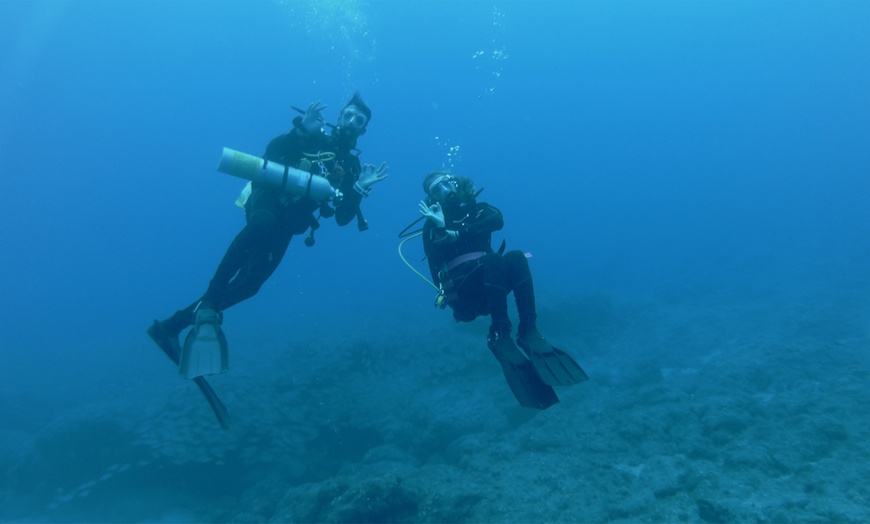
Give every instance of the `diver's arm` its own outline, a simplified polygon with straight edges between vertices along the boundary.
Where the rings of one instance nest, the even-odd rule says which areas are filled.
[[[344,226],[350,223],[359,212],[362,196],[351,188],[342,188],[342,197],[340,202],[336,208],[336,213],[335,217],[336,223],[340,226]]]
[[[358,178],[361,170],[359,158],[351,156],[344,167],[346,172],[341,185],[340,189],[343,195],[340,202],[336,207],[336,213],[335,217],[336,223],[340,226],[344,226],[350,223],[357,215],[360,209],[360,205],[363,195],[353,189],[354,184]]]
[[[358,212],[361,199],[370,195],[373,185],[382,181],[388,177],[388,165],[384,163],[377,167],[371,164],[366,164],[361,166],[358,157],[352,156],[351,172],[354,176],[348,177],[348,181],[344,183],[342,190],[345,197],[351,197],[348,201],[348,207],[354,206],[353,212],[345,211],[337,216],[337,221],[341,226],[347,223],[355,216],[361,216]]]
[[[474,211],[455,225],[455,229],[460,238],[466,235],[483,234],[487,234],[502,229],[504,224],[502,213],[496,208],[486,203],[478,203]]]
[[[275,162],[279,161],[278,159],[283,157],[287,148],[292,146],[292,139],[289,137],[292,132],[283,134],[272,139],[267,146],[262,158]]]

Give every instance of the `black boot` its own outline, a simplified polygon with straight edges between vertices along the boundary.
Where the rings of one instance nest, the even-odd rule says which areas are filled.
[[[162,321],[155,320],[147,332],[150,337],[173,362],[178,366],[180,360],[181,348],[179,341],[179,336],[182,331],[194,323],[195,317],[195,310],[200,301],[196,301],[184,309],[178,311],[168,318]]]
[[[194,323],[196,310],[201,301],[197,301],[183,309],[178,311],[168,318],[162,321],[161,323],[165,331],[173,336],[177,337],[182,331]]]
[[[543,338],[539,332],[536,325],[537,314],[525,314],[520,317],[522,329],[519,329],[517,335],[517,342],[522,348],[537,351],[550,351],[551,347]]]
[[[588,380],[587,374],[572,357],[563,351],[554,347],[541,335],[536,326],[536,315],[528,315],[524,320],[524,332],[518,335],[517,343],[527,354],[535,371],[543,382],[551,386],[564,386],[571,385]]]
[[[487,338],[487,342],[488,346],[500,363],[507,363],[520,365],[527,360],[514,343],[511,337],[511,325],[509,321],[498,322],[491,324]]]

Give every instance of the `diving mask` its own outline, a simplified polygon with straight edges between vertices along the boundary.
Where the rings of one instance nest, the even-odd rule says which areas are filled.
[[[430,186],[427,193],[437,202],[444,203],[456,198],[458,186],[456,178],[451,175],[443,175],[434,181]]]
[[[353,106],[349,106],[343,109],[339,117],[338,126],[344,128],[352,128],[358,130],[364,129],[368,122],[367,116]]]

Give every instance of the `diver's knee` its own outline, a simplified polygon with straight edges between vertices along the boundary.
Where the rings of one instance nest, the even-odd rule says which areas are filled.
[[[524,252],[519,250],[511,250],[504,254],[504,257],[507,263],[520,264],[528,264],[526,256]]]
[[[527,273],[530,272],[528,259],[523,251],[517,250],[512,250],[504,255],[506,265],[511,272]]]

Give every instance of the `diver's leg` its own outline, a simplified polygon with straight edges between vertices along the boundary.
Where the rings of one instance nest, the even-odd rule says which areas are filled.
[[[510,338],[511,326],[508,314],[507,299],[509,291],[507,266],[504,258],[497,254],[490,254],[480,258],[484,269],[483,290],[488,311],[491,317],[491,323],[490,333],[505,338]]]
[[[536,329],[536,307],[533,281],[528,261],[523,252],[518,250],[513,250],[504,255],[507,272],[508,287],[513,291],[519,318],[518,337],[522,338],[527,333]]]
[[[517,250],[505,253],[509,286],[513,291],[520,319],[517,340],[518,345],[525,350],[535,371],[545,383],[551,386],[560,385],[572,385],[589,379],[584,370],[566,353],[550,345],[539,332],[536,323],[536,308],[533,282],[528,262],[523,252]]]
[[[526,360],[513,343],[511,336],[511,323],[508,316],[507,297],[508,293],[507,284],[507,268],[503,257],[496,254],[485,255],[481,260],[484,269],[483,286],[482,291],[491,321],[487,341],[492,352],[502,364],[509,363],[515,365],[519,365]]]
[[[216,270],[201,301],[211,303],[218,302],[230,283],[243,269],[261,241],[262,232],[249,224],[242,229],[227,249]]]
[[[221,328],[223,311],[239,302],[256,294],[262,284],[275,269],[283,256],[291,235],[285,233],[283,228],[277,227],[275,220],[267,220],[260,224],[250,219],[248,224],[236,238],[228,250],[200,303],[195,308],[194,324],[184,341],[179,362],[179,372],[187,378],[226,372],[228,368],[228,342]]]
[[[162,321],[160,323],[163,330],[172,336],[177,337],[181,331],[190,326],[194,320],[195,310],[200,301],[197,300],[183,309],[176,311],[173,315]]]
[[[274,238],[268,243],[249,253],[248,257],[244,265],[219,295],[205,295],[204,300],[209,300],[217,311],[222,311],[256,295],[261,287],[275,271],[286,253],[292,234],[280,234],[279,238]]]
[[[282,210],[278,201],[261,195],[257,201],[258,205],[248,215],[247,225],[236,237],[226,253],[202,298],[205,307],[221,312],[238,303],[255,295],[261,286],[275,270],[283,257],[292,236],[281,222]]]
[[[251,260],[256,258],[264,252],[271,239],[275,237],[279,226],[277,214],[272,209],[264,208],[251,213],[245,226],[234,239],[217,268],[202,299],[214,308],[221,312],[224,308],[216,307],[216,303],[222,302],[223,295],[232,281],[243,271],[251,265]]]
[[[180,365],[184,358],[185,353],[179,341],[179,337],[182,331],[189,327],[195,326],[191,333],[199,331],[200,324],[207,321],[214,325],[213,332],[219,332],[220,317],[213,306],[204,301],[208,295],[220,296],[221,292],[243,264],[245,257],[245,247],[253,233],[247,225],[235,238],[228,248],[217,269],[204,296],[162,321],[155,321],[147,331],[149,335],[154,341],[176,365]]]
[[[216,270],[204,295],[200,298],[163,321],[155,321],[148,330],[148,334],[177,365],[181,351],[179,336],[182,331],[195,324],[198,310],[203,309],[219,312],[218,306],[221,302],[229,284],[247,264],[252,255],[262,243],[262,239],[268,237],[269,230],[275,228],[277,220],[272,212],[261,212],[240,231],[227,249]]]
[[[208,309],[222,311],[218,306],[229,284],[247,264],[252,252],[259,243],[260,232],[247,225],[241,230],[227,249],[212,278],[204,295],[183,309],[179,310],[170,317],[160,322],[160,331],[165,335],[176,339],[183,330],[194,324],[197,310],[202,309]]]
[[[530,362],[517,347],[511,337],[511,325],[508,315],[507,299],[508,291],[508,273],[505,260],[501,255],[494,254],[483,257],[484,275],[484,293],[492,322],[487,340],[489,348],[501,365],[506,381],[520,405],[536,409],[545,409],[559,401],[552,388],[542,382],[533,369]]]

